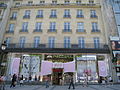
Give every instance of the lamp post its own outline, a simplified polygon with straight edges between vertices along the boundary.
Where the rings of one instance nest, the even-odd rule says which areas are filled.
[[[0,63],[0,76],[2,71],[2,66],[5,66],[3,64],[4,52],[6,48],[6,45],[7,47],[5,40],[4,43],[1,44],[1,50]]]

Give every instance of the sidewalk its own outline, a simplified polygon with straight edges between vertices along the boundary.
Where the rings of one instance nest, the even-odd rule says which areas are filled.
[[[45,88],[45,86],[43,85],[25,85],[20,87],[18,84],[15,88],[10,88],[9,85],[7,85],[5,90],[69,90],[68,87],[67,85],[63,86],[50,86],[49,88]],[[120,90],[120,85],[115,85],[111,86],[107,85],[109,86],[101,85],[89,85],[88,87],[84,87],[81,85],[77,85],[76,87],[75,85],[75,90]],[[70,90],[74,90],[72,88]]]

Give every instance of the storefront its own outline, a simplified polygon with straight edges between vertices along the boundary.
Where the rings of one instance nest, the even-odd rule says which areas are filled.
[[[74,81],[78,83],[83,81],[85,78],[84,74],[86,73],[87,74],[87,78],[89,83],[97,83],[98,81],[99,76],[99,72],[98,61],[105,61],[107,64],[108,67],[108,60],[107,58],[110,56],[106,54],[94,54],[96,53],[88,54],[89,53],[85,54],[80,53],[74,54],[64,54],[58,53],[54,54],[42,53],[11,53],[10,52],[9,57],[8,75],[11,74],[17,73],[19,75],[23,75],[25,79],[25,80],[29,80],[30,75],[31,76],[33,81],[34,81],[36,76],[37,78],[40,82],[44,82],[45,81],[45,77],[48,76],[52,84],[56,85],[60,85],[61,83],[60,81],[62,80],[64,84],[68,84],[69,83],[69,79],[71,75],[73,75]],[[16,59],[19,64],[16,66],[19,66],[19,68],[14,70],[12,64]],[[18,61],[18,60],[20,60],[20,64]],[[108,69],[110,68],[106,68]],[[43,63],[45,64],[42,64]]]

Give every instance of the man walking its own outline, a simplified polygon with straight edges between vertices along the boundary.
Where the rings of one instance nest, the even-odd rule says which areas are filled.
[[[75,89],[73,78],[73,76],[71,74],[70,81],[69,88],[68,88],[69,90],[72,84],[73,89]]]

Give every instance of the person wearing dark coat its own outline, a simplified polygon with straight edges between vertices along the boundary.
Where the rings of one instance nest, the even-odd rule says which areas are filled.
[[[10,88],[13,87],[15,87],[17,79],[17,77],[15,73],[12,78],[12,82]]]
[[[69,88],[68,88],[69,90],[72,85],[74,90],[75,88],[73,78],[71,75],[70,80]]]

